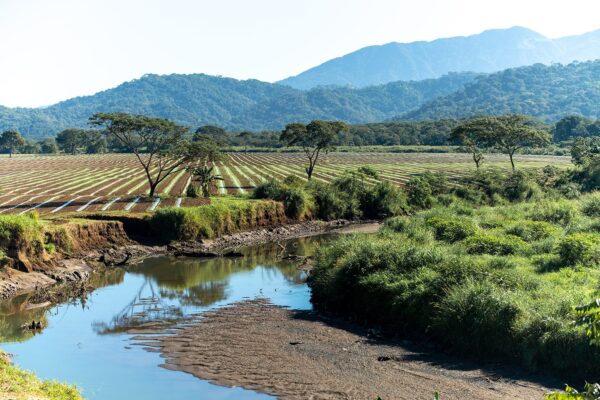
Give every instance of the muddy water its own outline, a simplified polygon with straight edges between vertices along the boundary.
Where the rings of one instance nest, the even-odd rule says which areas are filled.
[[[304,281],[305,277],[297,268],[298,263],[282,261],[279,256],[282,248],[273,244],[243,250],[245,257],[236,259],[193,259],[166,257],[149,258],[137,265],[125,269],[116,269],[94,277],[102,287],[91,294],[83,301],[40,309],[28,309],[27,295],[0,305],[0,347],[13,355],[16,364],[35,373],[40,377],[73,383],[81,388],[86,398],[93,399],[266,399],[271,397],[238,388],[220,387],[181,372],[170,371],[159,367],[163,360],[156,352],[148,351],[135,344],[131,331],[138,327],[165,326],[176,326],[194,314],[242,300],[262,296],[268,298],[275,304],[298,309],[310,309],[309,291]],[[316,247],[330,240],[332,236],[321,236],[284,242],[289,253],[303,255],[311,254]],[[35,334],[20,327],[31,320],[42,321],[46,327],[41,333]]]

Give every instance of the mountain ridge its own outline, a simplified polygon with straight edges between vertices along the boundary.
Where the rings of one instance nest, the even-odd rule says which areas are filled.
[[[492,29],[473,35],[442,38],[430,41],[418,41],[406,43],[392,42],[380,45],[368,46],[342,56],[332,59],[299,74],[282,80],[278,83],[299,89],[306,90],[323,85],[333,85],[360,87],[387,83],[391,81],[433,79],[451,72],[462,72],[491,73],[510,68],[536,64],[566,63],[600,58],[600,30],[554,39],[550,39],[530,29],[516,26],[508,29]]]

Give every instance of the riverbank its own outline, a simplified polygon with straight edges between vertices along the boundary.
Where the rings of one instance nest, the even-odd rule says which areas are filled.
[[[485,370],[475,365],[440,355],[411,343],[388,341],[375,337],[373,332],[357,326],[325,318],[310,311],[295,311],[275,306],[264,300],[258,299],[243,302],[203,314],[197,323],[184,326],[173,334],[159,338],[139,336],[133,339],[147,346],[158,346],[166,360],[164,368],[186,372],[222,386],[237,386],[266,393],[282,399],[377,399],[431,399],[436,391],[445,399],[540,399],[549,389],[541,384],[495,370]]]
[[[339,231],[349,231],[356,229],[375,231],[379,227],[378,223],[363,223],[344,220],[326,221],[309,220],[301,222],[269,217],[256,225],[248,225],[247,230],[220,235],[215,238],[157,243],[154,237],[141,235],[139,225],[143,217],[122,219],[119,215],[89,215],[94,219],[85,219],[80,216],[47,222],[48,230],[40,235],[52,237],[50,244],[64,240],[67,244],[56,245],[52,254],[48,254],[43,245],[34,245],[30,247],[39,248],[40,254],[20,249],[13,250],[14,257],[0,269],[0,299],[7,299],[20,294],[37,291],[36,301],[45,302],[57,296],[63,298],[55,290],[45,290],[55,285],[61,292],[64,286],[82,286],[95,271],[105,268],[135,264],[147,257],[167,254],[202,257],[238,256],[237,248]],[[85,287],[81,290],[90,291],[94,287]]]
[[[0,351],[0,399],[5,400],[17,399],[50,400],[77,400],[83,398],[76,387],[52,381],[44,381],[40,380],[30,373],[19,369],[12,365],[9,356],[5,353]]]

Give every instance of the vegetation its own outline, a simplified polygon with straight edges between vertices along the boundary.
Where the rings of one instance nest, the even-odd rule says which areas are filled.
[[[298,146],[302,148],[307,158],[309,163],[305,170],[308,178],[310,180],[321,153],[326,153],[332,150],[335,139],[347,128],[346,124],[339,122],[317,121],[313,121],[307,125],[296,123],[288,124],[281,134],[280,140],[288,146]]]
[[[250,130],[255,131],[269,130],[278,131],[291,121],[309,122],[313,120],[340,120],[350,123],[362,123],[382,121],[404,113],[438,96],[449,94],[463,87],[466,82],[471,82],[476,75],[471,73],[449,74],[441,78],[415,82],[395,82],[380,86],[361,89],[354,89],[347,87],[325,87],[307,91],[297,90],[287,86],[251,80],[242,81],[200,74],[184,75],[146,75],[141,78],[91,96],[74,98],[48,107],[36,109],[12,109],[0,106],[0,130],[18,129],[27,137],[39,139],[55,135],[66,128],[86,128],[88,117],[98,112],[123,112],[164,118],[186,126],[215,125],[234,131]]]
[[[121,113],[98,113],[90,118],[90,123],[99,126],[104,126],[107,134],[113,136],[133,153],[145,171],[149,187],[149,196],[154,196],[157,186],[171,175],[184,170],[194,161],[202,158],[206,159],[210,157],[208,153],[212,154],[212,147],[208,152],[202,141],[191,143],[185,140],[188,129],[165,119],[137,116]]]
[[[600,61],[590,61],[588,62],[577,62],[567,65],[554,64],[549,66],[538,64],[530,66],[511,69],[480,77],[454,93],[431,100],[416,110],[402,116],[407,119],[420,120],[447,118],[463,118],[486,115],[521,114],[539,118],[552,123],[567,115],[576,114],[591,118],[600,118],[600,90],[596,83],[600,68]]]
[[[381,233],[341,238],[330,247],[320,249],[310,282],[313,304],[321,310],[338,313],[406,335],[428,336],[444,348],[476,357],[494,358],[520,364],[528,369],[557,373],[580,382],[595,379],[600,371],[596,361],[600,354],[600,349],[590,344],[588,334],[597,332],[597,324],[588,317],[597,314],[598,307],[577,308],[599,296],[600,271],[597,267],[600,242],[597,214],[598,194],[586,195],[577,200],[563,200],[561,185],[571,185],[563,177],[548,179],[548,170],[535,173],[516,172],[501,178],[494,171],[482,170],[465,179],[462,187],[454,188],[431,176],[414,178],[407,186],[408,204],[422,211],[410,216],[400,216],[389,219]],[[584,311],[588,319],[581,323]]]
[[[7,354],[0,352],[0,396],[9,396],[6,398],[23,399],[28,399],[33,398],[37,399],[60,400],[72,400],[83,399],[76,387],[52,381],[41,381],[32,374],[28,372],[23,371],[12,365]]]
[[[452,131],[451,138],[460,141],[463,145],[467,146],[473,155],[473,159],[478,169],[483,158],[480,149],[482,147],[489,149],[496,149],[508,155],[513,171],[515,171],[514,155],[517,150],[526,147],[541,147],[550,143],[550,137],[549,133],[535,126],[534,121],[525,116],[517,115],[506,115],[497,117],[481,117],[470,120],[458,126]]]
[[[259,227],[280,223],[284,221],[284,212],[281,204],[270,201],[222,198],[224,199],[215,199],[208,205],[190,208],[164,208],[157,211],[148,218],[149,225],[157,237],[165,241],[178,240],[199,240]]]
[[[11,158],[13,153],[15,153],[18,148],[25,145],[26,143],[25,139],[21,135],[20,133],[14,130],[9,130],[2,133],[0,137],[0,148],[4,149],[8,151]]]

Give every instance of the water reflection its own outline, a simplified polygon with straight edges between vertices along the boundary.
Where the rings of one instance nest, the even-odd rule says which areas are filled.
[[[272,280],[281,275],[292,285],[304,284],[305,274],[297,269],[297,262],[283,260],[281,257],[289,254],[300,255],[311,254],[323,239],[313,239],[279,243],[273,243],[256,247],[241,249],[243,257],[235,258],[222,257],[201,259],[164,257],[150,258],[137,265],[130,267],[127,272],[145,277],[142,285],[129,303],[109,321],[94,321],[93,330],[99,335],[114,334],[127,332],[132,333],[147,332],[175,325],[187,317],[184,307],[206,308],[227,298],[227,292],[230,277],[235,274],[253,270],[260,266],[263,278]]]
[[[232,400],[262,400],[270,397],[250,391],[215,386],[186,374],[174,372],[156,367],[164,361],[158,354],[133,345],[139,333],[162,332],[165,326],[171,326],[204,311],[246,299],[261,296],[269,298],[274,304],[300,309],[310,309],[309,290],[304,283],[305,276],[297,269],[299,262],[283,261],[280,256],[287,254],[309,255],[327,238],[313,238],[240,250],[246,257],[240,258],[193,259],[189,258],[159,257],[146,260],[139,264],[125,269],[115,268],[94,275],[90,283],[99,289],[79,300],[44,308],[31,308],[38,300],[33,296],[21,296],[0,304],[0,339],[4,350],[15,355],[14,361],[20,366],[32,371],[42,378],[71,382],[83,388],[86,399],[100,399],[141,398],[148,400],[184,400],[190,398]],[[47,327],[38,333],[20,328],[35,319]]]

